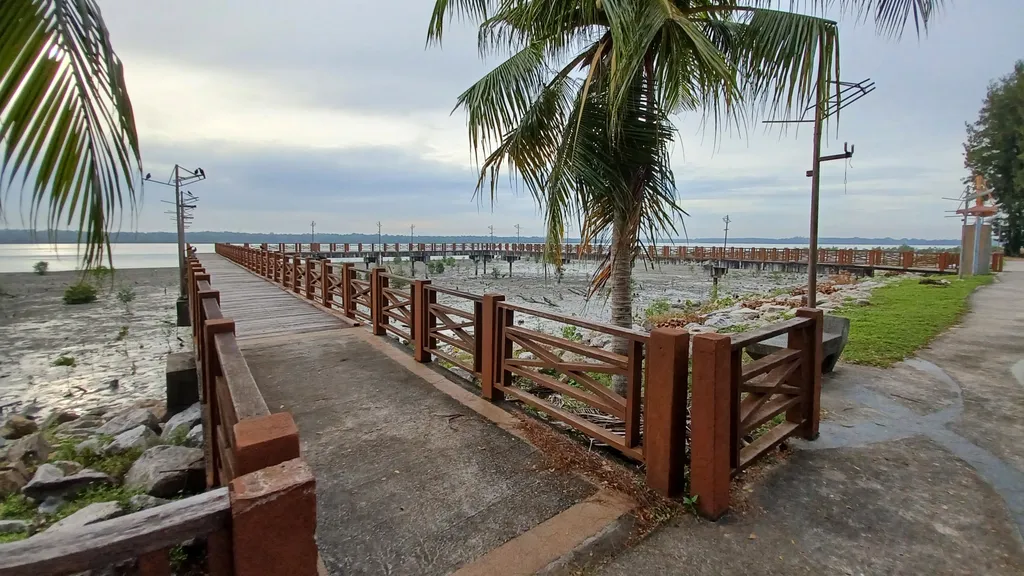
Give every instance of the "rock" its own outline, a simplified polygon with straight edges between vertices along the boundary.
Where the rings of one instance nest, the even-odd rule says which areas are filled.
[[[157,442],[158,436],[144,424],[132,429],[117,435],[110,444],[103,448],[103,453],[107,455],[119,454],[132,449],[139,449],[144,450]]]
[[[202,421],[202,413],[200,403],[195,403],[185,410],[171,417],[166,424],[161,435],[161,439],[167,440],[171,438],[179,428],[185,428],[185,433],[194,426]]]
[[[186,436],[185,441],[185,446],[200,447],[204,444],[204,437],[202,424],[198,424],[192,428]]]
[[[79,419],[80,417],[77,413],[69,411],[57,410],[47,416],[41,427],[43,431],[65,423],[74,421]]]
[[[51,462],[51,464],[59,468],[66,475],[70,475],[75,474],[83,470],[83,466],[77,462],[64,460]]]
[[[19,462],[5,463],[0,469],[0,499],[13,494],[18,493],[21,489],[28,481],[28,474],[27,469],[23,463]]]
[[[167,407],[166,402],[156,399],[142,399],[135,402],[132,406],[134,408],[144,408],[148,410],[161,422],[165,420],[167,416]]]
[[[14,440],[22,438],[37,431],[38,427],[35,421],[18,414],[14,414],[8,417],[0,431],[0,436],[9,440]]]
[[[24,533],[29,531],[30,523],[23,520],[0,520],[0,535],[7,534]]]
[[[730,313],[729,316],[731,323],[736,324],[746,323],[756,319],[762,315],[760,311],[744,308]]]
[[[56,435],[64,437],[84,438],[94,433],[95,429],[104,424],[97,416],[87,416],[75,420],[66,422],[58,425],[54,431]]]
[[[766,313],[783,313],[791,309],[787,306],[767,303],[758,308],[759,311]]]
[[[597,348],[605,348],[612,344],[612,336],[608,334],[598,332],[594,335],[591,340],[590,345]]]
[[[31,466],[46,461],[52,449],[42,433],[37,432],[24,437],[13,443],[7,450],[7,460],[10,462],[20,462],[28,466]]]
[[[118,502],[113,501],[109,502],[102,502],[90,504],[52,525],[44,532],[55,532],[89,525],[98,522],[114,518],[122,514],[123,510]]]
[[[125,486],[132,489],[140,489],[153,496],[162,497],[171,497],[183,491],[196,492],[203,490],[205,486],[205,475],[202,450],[183,446],[162,445],[148,449],[132,466],[126,475],[124,481]]]
[[[521,360],[534,360],[536,359],[535,355],[531,352],[522,352],[517,358]]]
[[[49,497],[67,497],[78,493],[91,486],[104,485],[114,485],[113,479],[106,474],[89,469],[84,469],[77,473],[66,476],[61,469],[52,464],[42,464],[36,471],[35,476],[20,490],[24,495],[35,500],[43,500]]]
[[[101,453],[106,443],[105,439],[98,437],[92,437],[76,445],[76,453],[81,454],[87,451],[97,454]]]
[[[715,328],[723,328],[731,325],[735,323],[730,316],[719,314],[715,314],[706,318],[703,325]]]
[[[691,334],[714,333],[718,332],[716,328],[695,323],[687,324],[684,329]]]
[[[129,501],[132,510],[137,511],[154,507],[168,503],[170,500],[155,497],[142,494],[144,495],[136,495],[131,497]]]
[[[141,425],[145,425],[155,432],[159,432],[159,422],[150,410],[143,408],[129,408],[115,416],[108,421],[96,430],[96,434],[104,434],[114,436],[135,428]]]
[[[59,508],[65,504],[65,500],[61,497],[57,496],[52,496],[47,498],[38,506],[37,511],[39,514],[50,515],[56,513]]]

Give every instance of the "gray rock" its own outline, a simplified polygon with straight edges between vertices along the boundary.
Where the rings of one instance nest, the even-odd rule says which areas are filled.
[[[41,427],[44,430],[52,428],[61,424],[77,420],[81,417],[77,413],[63,410],[56,410],[48,415]]]
[[[184,428],[188,431],[194,426],[202,421],[201,403],[195,403],[185,410],[171,417],[166,424],[161,435],[161,439],[166,440],[172,437],[179,428]]]
[[[5,534],[24,533],[29,531],[30,523],[23,520],[0,520],[0,534]]]
[[[21,489],[28,481],[28,474],[26,466],[20,462],[11,462],[0,466],[0,499],[13,494],[18,493]]]
[[[63,530],[85,526],[98,522],[111,519],[121,515],[123,511],[120,504],[114,501],[94,503],[89,505],[68,516],[49,527],[45,532],[57,532]]]
[[[106,474],[89,469],[84,469],[77,473],[66,476],[61,469],[51,464],[42,464],[36,471],[35,476],[20,490],[24,495],[35,500],[43,500],[49,497],[69,497],[80,492],[88,487],[102,485],[114,485],[113,479]]]
[[[75,474],[83,470],[84,467],[79,463],[72,461],[63,460],[50,463],[57,467],[66,475],[70,475]]]
[[[522,352],[518,357],[518,359],[523,360],[532,360],[536,359],[534,354],[531,352]]]
[[[65,504],[65,500],[61,497],[57,496],[52,496],[47,498],[38,506],[37,511],[39,514],[50,515],[56,513],[59,508]]]
[[[757,318],[762,314],[757,310],[746,308],[741,308],[729,313],[729,318],[735,323],[741,323],[750,321]]]
[[[612,339],[611,335],[603,333],[595,333],[590,342],[591,346],[599,348],[604,348],[608,346],[612,343]]]
[[[168,503],[170,500],[147,495],[135,495],[130,498],[129,503],[132,509],[136,511],[154,507]]]
[[[757,310],[762,312],[769,313],[779,313],[784,312],[790,309],[789,307],[781,305],[767,303],[763,305]]]
[[[183,446],[162,445],[148,449],[131,467],[124,479],[124,485],[129,488],[142,490],[150,495],[160,497],[170,497],[182,492],[199,492],[205,487],[205,477],[202,450]]]
[[[735,323],[728,315],[716,314],[705,319],[703,325],[715,328],[723,328],[731,325]]]
[[[7,450],[7,460],[11,462],[20,462],[30,466],[46,461],[51,451],[51,447],[45,438],[42,433],[37,432],[19,439],[12,444]]]
[[[185,441],[185,446],[200,447],[204,444],[204,437],[202,424],[198,424],[192,428],[186,436]]]
[[[131,408],[118,414],[104,424],[96,430],[96,434],[103,434],[115,436],[142,425],[146,426],[155,432],[160,431],[159,422],[150,410],[143,408]]]
[[[98,454],[101,452],[107,442],[104,438],[98,437],[91,437],[76,445],[76,453],[81,454],[87,451]]]
[[[684,328],[688,333],[693,334],[712,333],[716,333],[717,329],[711,326],[705,326],[700,324],[694,323],[689,323]]]
[[[158,437],[151,429],[144,425],[142,425],[117,435],[103,450],[104,454],[110,455],[119,454],[132,449],[141,449],[143,450],[156,443]]]
[[[8,417],[0,431],[0,436],[9,440],[15,440],[24,437],[37,431],[38,427],[37,423],[33,420],[17,414],[13,414]]]
[[[141,399],[132,404],[132,408],[143,408],[148,410],[161,422],[167,418],[167,405],[164,401],[156,399]]]
[[[87,416],[75,420],[66,422],[58,425],[54,431],[57,436],[67,437],[84,438],[94,433],[97,428],[102,425],[102,421],[98,417],[92,416]]]

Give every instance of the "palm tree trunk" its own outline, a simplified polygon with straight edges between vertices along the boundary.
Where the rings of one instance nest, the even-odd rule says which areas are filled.
[[[632,256],[633,246],[624,230],[626,226],[625,221],[617,219],[613,226],[611,252],[611,271],[609,280],[611,287],[611,321],[614,325],[626,328],[632,328],[632,285],[631,280],[633,260]],[[629,340],[624,338],[613,338],[612,345],[612,351],[623,356],[628,355],[629,347]],[[623,397],[626,393],[627,381],[625,377],[617,375],[612,378],[613,391]]]

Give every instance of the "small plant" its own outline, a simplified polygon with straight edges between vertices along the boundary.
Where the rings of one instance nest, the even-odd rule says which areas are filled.
[[[665,298],[657,298],[646,308],[645,313],[646,318],[649,319],[659,316],[663,316],[669,312],[671,308],[671,305],[669,300]]]
[[[492,265],[491,273],[492,279],[496,280],[500,279],[500,274],[498,270],[494,267]]]
[[[101,264],[93,268],[89,269],[89,273],[98,280],[101,280],[110,276],[113,275],[114,271],[113,269]]]
[[[0,519],[8,520],[13,519],[32,519],[36,511],[36,506],[27,498],[19,494],[11,494],[0,501]]]
[[[135,300],[136,296],[134,289],[130,286],[123,286],[118,291],[116,295],[118,301],[122,303],[125,307],[126,312],[130,314],[130,304]]]
[[[696,505],[698,500],[699,495],[695,495],[691,496],[686,496],[682,498],[682,503],[688,512],[695,514],[697,513]]]
[[[52,362],[52,366],[62,367],[73,367],[77,364],[75,358],[71,356],[62,355]]]
[[[46,274],[48,272],[48,268],[49,264],[45,261],[40,261],[33,264],[33,269],[34,273],[41,276]]]
[[[445,269],[445,264],[443,260],[428,260],[426,263],[429,274],[440,274],[444,273]]]
[[[94,302],[97,297],[97,291],[94,286],[84,281],[68,286],[63,295],[63,303],[70,305],[74,305]]]
[[[121,326],[115,339],[115,342],[119,342],[125,340],[129,333],[129,327],[130,326],[126,325]]]
[[[572,325],[567,325],[562,327],[562,337],[568,340],[578,342],[582,341],[582,334],[576,326]]]

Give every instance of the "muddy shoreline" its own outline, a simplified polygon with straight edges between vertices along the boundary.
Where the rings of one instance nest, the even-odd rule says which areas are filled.
[[[177,268],[154,268],[118,270],[113,277],[90,280],[99,290],[97,301],[88,304],[66,305],[62,300],[64,289],[82,277],[80,272],[54,272],[42,276],[30,273],[0,273],[0,379],[0,404],[6,413],[12,410],[28,413],[74,408],[78,412],[101,406],[112,408],[125,407],[142,398],[163,398],[165,361],[167,353],[187,349],[190,329],[175,327],[175,303],[178,291]],[[124,287],[134,292],[134,300],[126,306],[116,296]],[[74,359],[74,366],[55,366],[54,362],[62,356]]]

